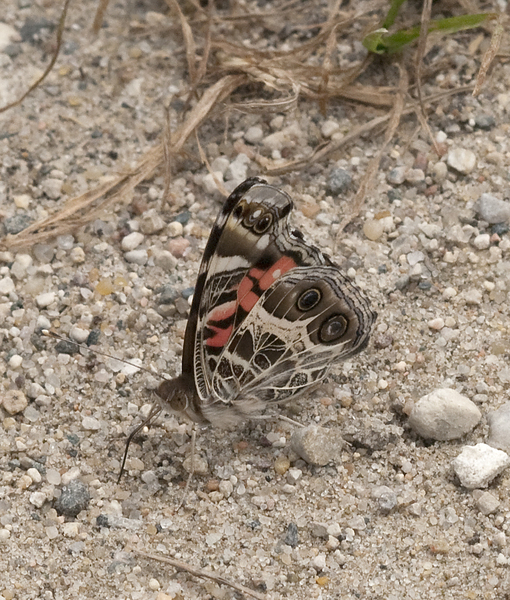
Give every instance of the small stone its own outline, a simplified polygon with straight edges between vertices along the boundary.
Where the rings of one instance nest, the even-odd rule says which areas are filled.
[[[328,540],[326,543],[326,547],[329,551],[333,551],[337,549],[339,547],[340,543],[339,539],[336,537],[330,535],[328,536]]]
[[[444,320],[440,317],[428,321],[427,326],[431,329],[437,331],[442,330],[445,325],[445,324]]]
[[[291,485],[295,485],[298,482],[302,475],[302,471],[299,469],[289,469],[289,470],[286,475],[287,482]]]
[[[40,472],[36,469],[32,467],[27,470],[27,475],[31,478],[34,483],[40,483],[42,479]]]
[[[28,405],[28,400],[24,393],[20,390],[6,390],[0,397],[1,402],[4,409],[11,415],[17,414],[25,410]]]
[[[168,243],[168,249],[175,258],[182,258],[190,243],[186,238],[182,237],[178,237],[174,239],[171,239]]]
[[[462,294],[467,305],[480,305],[482,301],[482,292],[477,289],[472,288],[467,290]]]
[[[84,430],[91,431],[97,431],[101,429],[101,425],[99,420],[93,417],[89,416],[85,416],[82,420],[82,426]]]
[[[0,543],[4,543],[8,540],[10,539],[11,533],[8,529],[2,528],[0,528]],[[14,598],[13,594],[12,596],[11,594],[11,598]],[[6,597],[4,592],[4,598]]]
[[[323,466],[329,462],[338,458],[343,446],[343,441],[338,429],[328,429],[313,425],[299,428],[294,431],[291,437],[290,444],[292,450],[308,463]]]
[[[315,570],[319,572],[322,571],[326,569],[326,555],[322,553],[320,553],[312,559],[312,566]]]
[[[472,172],[476,165],[476,155],[470,150],[462,148],[453,148],[448,152],[447,161],[448,165],[464,175]]]
[[[486,491],[479,496],[476,501],[477,508],[479,509],[482,514],[487,515],[496,512],[500,505],[499,500],[490,492]]]
[[[490,224],[502,223],[510,220],[510,202],[502,200],[488,193],[483,193],[474,205],[474,209],[479,217]]]
[[[148,260],[148,255],[147,250],[143,249],[139,249],[137,250],[133,250],[125,253],[124,256],[127,262],[135,264],[142,266],[146,264]]]
[[[86,257],[83,248],[82,248],[78,246],[72,249],[70,254],[72,262],[75,264],[81,264],[86,261],[85,260]]]
[[[443,292],[443,298],[448,299],[454,298],[457,294],[457,291],[452,287],[447,287]]]
[[[166,223],[159,213],[153,209],[152,209],[144,213],[140,221],[140,229],[143,234],[147,235],[151,235],[163,230],[166,225]]]
[[[299,536],[298,529],[296,524],[291,522],[287,527],[286,533],[284,539],[284,543],[293,548],[297,547],[299,544]]]
[[[211,168],[213,172],[219,171],[224,175],[230,165],[230,161],[227,156],[222,155],[217,157],[213,160],[211,164]]]
[[[223,480],[219,482],[219,492],[222,494],[223,498],[229,498],[233,492],[233,485],[230,481],[226,480],[227,481]]]
[[[448,172],[447,166],[445,162],[440,161],[434,164],[431,174],[433,179],[436,183],[441,183],[446,179]]]
[[[4,220],[3,223],[4,229],[6,234],[10,234],[14,235],[20,232],[26,228],[31,224],[32,220],[29,215],[25,214],[21,214],[19,215],[15,215]]]
[[[212,195],[218,192],[218,187],[216,183],[215,179],[221,183],[223,182],[223,174],[219,171],[212,173],[208,173],[202,177],[202,186],[204,190],[207,194]]]
[[[443,441],[460,438],[474,428],[479,422],[481,418],[481,413],[477,406],[468,398],[449,388],[437,389],[421,398],[414,405],[409,416],[409,425],[423,438]]]
[[[171,272],[174,271],[178,264],[178,260],[167,250],[158,250],[157,252],[153,252],[154,261],[155,265],[167,272]]]
[[[247,171],[250,160],[244,153],[240,153],[233,162],[231,162],[225,173],[225,178],[228,182],[233,180],[240,183],[246,179],[247,175]]]
[[[244,135],[244,138],[248,143],[255,144],[259,143],[263,138],[263,131],[261,127],[257,126],[253,126],[248,128]]]
[[[455,472],[460,481],[461,485],[469,489],[482,488],[487,487],[493,479],[505,470],[510,464],[510,456],[504,452],[491,447],[484,443],[480,443],[475,446],[465,446],[460,454],[454,459],[452,464]]]
[[[183,224],[177,221],[172,221],[174,222],[169,223],[167,227],[167,232],[170,237],[174,238],[183,235],[184,229]]]
[[[90,495],[86,484],[78,480],[74,480],[62,488],[60,496],[54,503],[54,507],[58,514],[72,518],[76,517],[79,513],[87,508],[90,501]]]
[[[61,484],[61,477],[60,472],[55,469],[51,468],[47,468],[49,469],[46,469],[46,479],[49,484],[57,486]]]
[[[51,199],[55,200],[61,197],[61,193],[62,187],[64,182],[62,180],[53,178],[48,178],[40,183],[41,189],[46,196]]]
[[[189,473],[193,473],[198,476],[206,476],[209,472],[209,466],[207,460],[200,456],[195,456],[193,462],[190,456],[183,461],[183,468]]]
[[[33,261],[32,257],[27,254],[18,254],[11,268],[11,273],[19,280],[24,278],[26,274],[27,269],[32,265]]]
[[[67,471],[62,474],[61,479],[63,485],[66,486],[72,481],[78,478],[81,474],[79,467],[72,467]]]
[[[63,536],[73,538],[78,537],[80,524],[77,522],[68,522],[63,524],[62,528],[63,532]]]
[[[54,292],[47,292],[39,295],[35,298],[36,305],[40,308],[45,308],[52,304],[56,299],[56,293]]]
[[[425,174],[423,170],[418,168],[412,168],[414,169],[409,169],[406,173],[405,178],[408,183],[414,184],[419,183],[425,180]]]
[[[37,508],[41,508],[47,499],[47,495],[43,492],[37,491],[32,493],[29,497],[29,502],[35,506]]]
[[[400,166],[393,169],[388,173],[387,178],[387,182],[393,185],[398,185],[402,184],[405,180],[406,174],[408,167],[404,166]]]
[[[420,251],[415,251],[407,254],[406,259],[407,257],[408,264],[412,267],[419,263],[424,261],[426,257],[424,253]]]
[[[124,252],[129,252],[135,250],[144,240],[145,236],[140,232],[134,231],[123,238],[121,243],[121,247]]]
[[[381,220],[375,219],[368,219],[363,226],[363,232],[368,239],[372,241],[375,241],[381,237],[384,231],[384,225]]]
[[[341,194],[344,194],[348,191],[352,184],[352,177],[350,173],[346,170],[342,168],[334,168],[331,172],[328,178],[327,183],[327,189],[330,194],[334,196],[337,196]]]
[[[52,260],[55,254],[55,248],[48,244],[36,244],[33,248],[33,254],[36,259],[42,264],[49,264]]]
[[[379,506],[380,511],[384,514],[388,514],[396,507],[398,502],[396,493],[390,488],[386,486],[378,486],[373,489],[371,495],[377,502]]]
[[[474,238],[473,243],[474,247],[478,249],[479,250],[484,250],[489,248],[491,242],[490,241],[490,235],[488,234],[480,234]]]
[[[15,291],[15,285],[13,280],[9,277],[5,277],[1,279],[0,280],[0,294],[3,295],[8,295],[13,292]]]
[[[349,443],[366,448],[372,451],[382,450],[390,444],[395,443],[400,440],[402,433],[402,428],[397,425],[385,422],[379,418],[367,415],[362,417],[352,417],[345,423],[341,430],[344,438]]]
[[[73,326],[68,334],[70,338],[78,343],[84,344],[87,340],[90,333],[90,331],[77,326]]]
[[[479,129],[488,130],[492,129],[495,125],[495,120],[494,116],[486,114],[482,114],[475,116],[475,124]]]
[[[339,130],[340,126],[338,122],[332,119],[328,119],[322,124],[321,131],[322,135],[326,138],[330,138],[333,134]]]
[[[288,457],[284,455],[280,455],[275,461],[274,466],[275,472],[280,475],[283,475],[289,470],[290,466],[290,461]]]
[[[9,359],[8,364],[10,368],[15,369],[19,368],[22,365],[23,359],[20,355],[15,354]]]
[[[510,453],[510,402],[507,402],[496,410],[489,413],[487,419],[489,426],[489,436],[487,442],[490,446]]]

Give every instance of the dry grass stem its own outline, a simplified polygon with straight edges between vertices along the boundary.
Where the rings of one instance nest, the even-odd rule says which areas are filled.
[[[95,15],[93,23],[92,28],[93,33],[97,35],[102,25],[107,8],[109,4],[109,0],[100,0]]]
[[[24,99],[44,81],[53,68],[59,55],[62,42],[66,18],[71,0],[65,0],[63,9],[59,21],[56,38],[56,45],[54,53],[48,65],[41,76],[30,86],[26,92],[21,95],[21,97],[5,106],[0,108],[0,113],[8,110],[22,103]]]
[[[238,583],[228,580],[224,577],[213,574],[213,573],[197,569],[186,563],[170,558],[152,554],[137,550],[133,550],[135,553],[148,559],[164,563],[169,565],[181,571],[187,572],[193,576],[196,577],[213,581],[219,585],[223,585],[231,588],[245,595],[258,600],[266,600],[266,596],[248,588]]]
[[[477,77],[475,87],[473,91],[473,96],[477,96],[480,92],[484,84],[490,67],[494,59],[498,52],[505,29],[503,24],[504,20],[508,21],[508,17],[502,14],[500,14],[496,20],[495,26],[491,38],[491,43],[484,55],[482,61]]]

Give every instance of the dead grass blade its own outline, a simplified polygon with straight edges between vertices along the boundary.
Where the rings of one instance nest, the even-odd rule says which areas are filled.
[[[258,600],[266,600],[266,596],[242,585],[210,572],[197,569],[186,563],[167,557],[156,555],[133,549],[133,552],[148,559],[164,563],[169,565],[180,571],[184,571],[195,577],[203,579],[208,579],[220,585],[223,585],[231,588],[245,595]]]
[[[149,150],[133,169],[109,182],[104,184],[66,202],[64,208],[55,214],[26,228],[18,234],[7,236],[3,241],[3,247],[12,249],[43,242],[54,236],[62,235],[85,225],[98,218],[106,208],[130,196],[137,185],[152,175],[161,164],[165,153],[161,143]],[[169,153],[173,156],[179,153],[190,136],[205,120],[214,106],[248,80],[242,75],[227,75],[208,88],[172,137]],[[91,206],[101,198],[105,198],[95,207]]]
[[[503,20],[509,18],[502,14],[501,13],[497,18],[492,36],[490,45],[483,57],[481,65],[476,79],[476,83],[473,92],[473,96],[477,96],[480,92],[485,82],[488,71],[494,59],[498,52],[505,29],[503,25]]]
[[[93,33],[97,35],[102,25],[107,8],[109,4],[109,0],[100,0],[98,7],[96,11],[93,23],[92,28]]]
[[[56,46],[55,51],[48,65],[42,75],[28,89],[22,96],[13,102],[3,107],[0,107],[0,113],[8,110],[22,103],[24,99],[44,81],[53,68],[59,55],[63,37],[65,22],[68,10],[71,0],[65,0],[63,9],[59,21],[56,38]]]
[[[367,195],[373,188],[375,182],[381,159],[387,147],[393,138],[397,129],[404,111],[406,97],[408,93],[409,85],[409,79],[407,71],[401,61],[399,65],[400,78],[397,92],[395,96],[395,103],[394,108],[389,116],[389,121],[386,130],[383,143],[380,147],[376,155],[371,159],[355,196],[351,210],[341,221],[337,237],[337,244],[340,235],[347,224],[356,217],[358,216]]]
[[[187,61],[190,85],[191,89],[195,87],[197,79],[196,60],[196,46],[192,30],[186,18],[183,13],[177,0],[165,0],[170,10],[174,10],[178,13],[185,45],[186,57]]]

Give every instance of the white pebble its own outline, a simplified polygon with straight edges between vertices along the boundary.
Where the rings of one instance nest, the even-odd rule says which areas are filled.
[[[20,367],[23,361],[22,356],[16,354],[10,357],[8,364],[12,369],[16,369]]]
[[[45,493],[40,491],[37,491],[32,493],[29,497],[29,502],[33,505],[38,508],[42,507],[47,498]]]
[[[6,542],[10,537],[11,535],[11,533],[8,529],[2,528],[0,530],[0,543]]]
[[[438,317],[431,320],[427,323],[429,328],[438,331],[442,329],[445,325],[445,324],[444,320],[440,317]]]
[[[482,250],[489,248],[490,244],[490,235],[488,234],[481,234],[477,236],[473,239],[473,244],[477,249]]]
[[[128,252],[133,250],[137,248],[144,240],[145,236],[140,232],[134,231],[123,238],[121,243],[121,247],[124,252]]]
[[[85,416],[82,420],[82,425],[83,429],[91,431],[95,431],[99,430],[101,427],[100,421],[95,418],[90,416]]]
[[[372,241],[379,239],[384,232],[384,225],[381,220],[373,219],[368,219],[363,226],[363,232],[368,239]]]
[[[148,259],[148,255],[147,250],[143,249],[134,250],[125,252],[124,257],[127,262],[135,264],[142,265],[141,266],[146,264]]]
[[[482,292],[477,289],[473,288],[466,290],[463,294],[466,304],[471,305],[480,305],[482,301]]]
[[[322,571],[326,569],[326,555],[322,553],[319,553],[318,555],[313,558],[312,563],[313,568],[317,571]]]
[[[46,196],[51,199],[56,199],[60,198],[63,181],[59,179],[52,178],[48,178],[42,181],[40,185],[41,189]]]
[[[45,308],[52,304],[55,301],[56,297],[56,293],[54,292],[47,292],[37,296],[35,300],[36,303],[39,308]]]
[[[213,174],[209,173],[203,176],[201,184],[203,188],[206,193],[212,195],[218,191],[218,188],[214,178],[216,178],[220,183],[223,182],[223,175],[220,171],[216,171],[213,178]]]
[[[452,148],[449,152],[447,158],[448,165],[463,174],[467,174],[473,171],[476,165],[476,155],[470,150],[462,148]]]
[[[61,481],[63,485],[67,485],[72,481],[78,478],[79,477],[81,473],[79,467],[72,467],[72,468],[67,471],[68,472],[63,473],[61,477]]]
[[[253,126],[248,128],[248,129],[244,135],[244,139],[251,144],[255,144],[261,141],[263,137],[263,131],[261,127],[257,126]]]
[[[72,262],[75,264],[81,264],[85,262],[86,256],[84,251],[82,247],[78,246],[72,249],[70,254]]]
[[[447,287],[443,292],[443,296],[445,299],[449,299],[453,298],[457,295],[457,291],[452,287]]]
[[[32,467],[27,470],[27,475],[31,478],[34,483],[40,483],[42,479],[40,472],[36,469]]]
[[[481,419],[481,413],[477,406],[468,398],[460,394],[455,390],[447,388],[437,389],[421,398],[414,405],[409,416],[409,424],[422,438],[445,441],[461,437],[473,429]]]
[[[61,476],[59,472],[55,469],[49,467],[46,471],[46,479],[49,484],[54,485],[60,485],[61,481]]]
[[[184,229],[182,223],[181,223],[177,221],[172,221],[174,222],[169,223],[167,227],[167,232],[169,236],[173,238],[175,237],[182,236],[183,234]]]
[[[9,277],[5,277],[1,279],[0,280],[0,294],[5,295],[7,295],[15,291],[15,286],[13,280]]]
[[[31,197],[27,194],[21,194],[23,195],[18,195],[13,198],[16,207],[24,210],[28,209],[29,205],[31,201]]]
[[[321,130],[322,135],[326,138],[330,138],[335,132],[339,130],[340,126],[337,121],[330,119],[323,123]]]
[[[460,480],[461,485],[469,489],[482,488],[487,487],[493,479],[505,470],[510,464],[510,456],[506,453],[483,443],[480,443],[475,446],[465,446],[460,454],[454,459],[452,464],[455,472]]]

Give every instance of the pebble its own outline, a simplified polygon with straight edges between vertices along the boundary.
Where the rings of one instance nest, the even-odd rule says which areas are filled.
[[[85,416],[82,420],[82,427],[84,430],[91,431],[96,431],[100,430],[101,426],[100,421],[97,419],[93,417],[89,416]]]
[[[467,305],[480,305],[482,301],[482,293],[479,289],[472,288],[467,290],[462,294]]]
[[[167,227],[167,232],[170,237],[174,238],[183,235],[184,229],[183,224],[177,221],[172,221],[174,222],[169,223]]]
[[[483,250],[489,248],[490,244],[490,235],[488,234],[479,234],[479,235],[475,237],[472,243],[474,247],[480,250]]]
[[[55,200],[60,198],[62,192],[63,180],[59,179],[51,178],[47,178],[41,182],[40,187],[44,194],[49,198]]]
[[[0,280],[0,294],[3,295],[8,295],[13,292],[15,291],[15,285],[13,280],[9,277],[5,277],[1,279]]]
[[[291,436],[290,445],[293,451],[307,463],[323,466],[338,458],[343,446],[343,440],[339,433],[339,429],[328,429],[313,425],[296,429]]]
[[[56,299],[56,293],[54,292],[48,292],[40,294],[35,298],[36,305],[40,308],[45,308],[51,305]]]
[[[143,249],[135,250],[125,252],[124,257],[127,262],[135,264],[142,266],[146,264],[148,260],[148,254],[147,250]]]
[[[330,173],[326,184],[328,193],[334,196],[337,196],[341,194],[344,194],[348,191],[352,184],[352,177],[350,173],[346,170],[342,168],[335,168]]]
[[[448,153],[447,160],[448,165],[457,171],[463,174],[468,174],[472,172],[476,165],[476,155],[470,150],[462,148],[453,148]]]
[[[349,421],[345,423],[342,429],[342,433],[345,440],[350,443],[359,446],[370,449],[372,451],[382,450],[390,444],[398,442],[401,438],[403,430],[400,426],[390,423],[385,423],[379,418],[366,415],[362,417],[351,417]]]
[[[322,571],[326,569],[326,555],[322,553],[320,553],[312,559],[312,567],[317,571]]]
[[[55,248],[48,244],[36,244],[33,248],[33,254],[36,259],[42,264],[49,264],[52,260],[55,254]]]
[[[487,415],[487,419],[489,426],[489,436],[487,442],[490,446],[510,453],[510,402],[507,402],[496,410],[491,412]]]
[[[453,460],[452,465],[455,472],[460,481],[461,485],[469,489],[482,488],[487,487],[493,479],[505,470],[510,464],[510,456],[506,453],[483,443],[480,443],[474,446],[465,446],[460,454]]]
[[[366,237],[371,241],[375,241],[381,237],[384,231],[384,223],[379,219],[369,219],[364,222],[363,228],[363,232]]]
[[[140,229],[143,234],[148,235],[154,234],[164,229],[166,225],[165,221],[157,211],[152,209],[143,214],[143,216],[140,221]]]
[[[82,510],[86,510],[90,501],[90,494],[86,484],[79,480],[74,480],[62,488],[60,496],[54,503],[54,507],[58,514],[73,518],[77,516]]]
[[[34,483],[40,483],[42,479],[40,472],[36,469],[32,467],[27,470],[27,474],[31,479]]]
[[[406,256],[408,264],[412,267],[419,263],[424,261],[425,259],[425,255],[423,252],[419,251],[415,251],[407,254],[407,256]]]
[[[39,491],[37,491],[32,493],[29,497],[29,502],[37,508],[41,508],[44,504],[47,499],[47,497],[46,493]]]
[[[477,406],[468,398],[462,395],[455,390],[448,388],[437,389],[421,398],[414,405],[409,416],[409,424],[415,432],[423,438],[443,441],[460,438],[474,428],[479,422],[482,415]]]
[[[250,159],[244,153],[240,153],[235,159],[228,167],[225,173],[225,179],[229,181],[233,180],[240,183],[246,179],[247,175],[247,171],[250,161]]]
[[[121,243],[121,247],[124,252],[129,252],[134,250],[144,241],[145,237],[142,233],[136,231],[127,235],[123,238]]]
[[[431,320],[429,320],[427,324],[430,329],[438,331],[442,329],[445,325],[445,321],[440,317],[438,317]]]
[[[223,182],[223,175],[221,171],[217,171],[213,173],[208,173],[204,175],[202,179],[201,184],[204,190],[207,194],[212,195],[218,192],[218,188],[214,178],[220,182]]]
[[[27,214],[20,214],[12,217],[6,218],[3,222],[4,229],[6,234],[15,234],[19,233],[26,228],[31,224],[32,220]]]
[[[398,185],[402,184],[405,180],[408,167],[404,166],[400,166],[393,169],[388,173],[387,178],[388,183],[394,185]]]
[[[289,470],[286,475],[286,479],[288,484],[294,485],[297,483],[302,476],[302,471],[299,469],[289,469]]]
[[[8,364],[10,368],[15,369],[19,368],[22,365],[23,359],[20,355],[15,354],[9,359]]]
[[[10,538],[11,534],[11,533],[8,529],[2,528],[0,530],[0,543],[4,543],[5,542]],[[12,598],[15,596],[11,596]]]
[[[90,331],[81,327],[73,326],[68,334],[70,338],[78,343],[84,344],[87,340],[90,333]]]
[[[299,544],[299,535],[297,525],[291,521],[287,527],[286,533],[284,539],[284,543],[293,548],[297,547]]]
[[[1,395],[0,400],[5,411],[11,415],[17,414],[25,410],[28,405],[28,400],[24,393],[20,390],[7,390]]]
[[[321,132],[324,137],[329,138],[336,132],[339,130],[340,126],[338,122],[332,119],[328,119],[322,124],[321,128]]]
[[[434,164],[431,171],[432,179],[437,183],[441,183],[446,179],[448,172],[447,166],[445,162],[441,161]]]
[[[248,143],[255,144],[259,142],[263,139],[263,131],[261,127],[257,126],[253,126],[248,128],[244,135],[244,138]]]
[[[45,474],[47,482],[52,485],[56,485],[57,486],[61,484],[61,477],[60,472],[55,469],[51,468],[47,468],[49,469],[46,469],[46,474]]]
[[[200,456],[195,456],[193,462],[190,456],[183,461],[183,468],[189,473],[193,472],[196,476],[206,476],[209,472],[209,466],[207,460]]]
[[[502,200],[488,193],[483,193],[476,202],[474,206],[475,211],[479,217],[490,224],[502,223],[510,220],[510,202]]]
[[[178,264],[178,260],[167,250],[159,250],[158,248],[158,252],[153,252],[154,261],[155,265],[159,267],[165,271],[170,272],[174,271]]]
[[[15,276],[19,281],[25,277],[27,270],[32,265],[33,261],[32,257],[27,254],[18,254],[11,268],[11,274]]]
[[[70,254],[72,262],[75,264],[81,264],[85,262],[86,256],[84,251],[82,247],[78,246],[72,249]]]
[[[396,507],[398,502],[396,493],[392,489],[387,486],[377,486],[372,490],[371,495],[377,502],[380,510],[383,514],[388,514]]]
[[[5,49],[11,42],[20,41],[20,37],[17,31],[6,23],[0,22],[0,52],[3,52]]]
[[[410,169],[406,172],[405,179],[408,183],[414,184],[419,183],[425,180],[425,174],[423,170],[418,168],[412,168],[414,169]]]
[[[290,466],[290,461],[288,457],[284,455],[281,455],[276,458],[274,465],[275,472],[280,475],[283,475],[289,470]]]
[[[496,122],[494,116],[486,114],[480,114],[475,117],[475,125],[479,128],[485,130],[489,130],[493,128]]]
[[[168,243],[168,249],[175,258],[182,258],[187,248],[189,247],[190,243],[186,238],[182,237],[178,237],[174,239],[171,239]]]
[[[499,501],[491,492],[485,491],[480,494],[476,500],[476,505],[482,514],[487,515],[496,512],[500,505]]]

